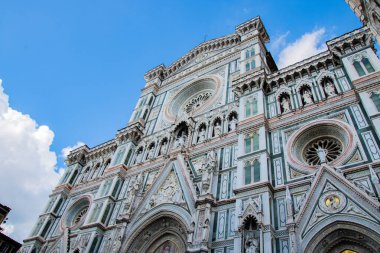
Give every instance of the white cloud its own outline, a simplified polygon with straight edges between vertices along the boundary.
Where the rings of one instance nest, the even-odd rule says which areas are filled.
[[[283,68],[290,65],[312,56],[326,50],[327,48],[325,44],[321,42],[324,37],[326,31],[324,27],[314,31],[310,33],[306,33],[292,43],[287,44],[285,48],[279,53],[279,57],[278,64],[279,68]]]
[[[66,159],[70,152],[75,149],[84,145],[85,145],[85,143],[78,141],[75,145],[66,147],[62,149],[62,153],[61,156],[65,159]]]
[[[9,236],[10,235],[14,232],[14,226],[11,224],[4,224],[4,222],[1,226],[2,230],[3,229],[2,233],[4,233],[4,234]]]
[[[276,37],[270,45],[270,49],[272,53],[276,53],[279,49],[285,46],[286,46],[286,39],[290,33],[290,31],[288,31]]]
[[[48,200],[48,196],[53,188],[57,183],[61,174],[55,171],[57,160],[56,154],[49,149],[54,137],[54,133],[45,125],[40,126],[30,116],[17,111],[9,107],[8,96],[5,94],[0,79],[0,178],[0,203],[4,204],[12,208],[9,218],[6,225],[7,233],[11,234],[11,237],[19,241],[25,239],[29,234],[40,213],[45,206]]]

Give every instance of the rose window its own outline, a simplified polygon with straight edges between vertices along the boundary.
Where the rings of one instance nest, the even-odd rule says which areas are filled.
[[[212,95],[212,93],[210,92],[204,92],[206,93],[202,93],[193,98],[185,104],[184,109],[185,112],[189,113],[195,110],[206,102]]]
[[[90,204],[90,202],[88,198],[81,198],[70,206],[63,215],[61,221],[62,227],[75,228],[81,225],[84,221],[88,212]]]
[[[357,147],[357,143],[356,136],[352,127],[346,123],[335,119],[327,119],[323,120],[318,120],[307,124],[295,131],[290,135],[286,145],[287,161],[291,168],[301,173],[313,172],[322,164],[326,163],[331,166],[340,166],[346,164],[352,157]]]
[[[222,97],[223,90],[221,86],[222,82],[219,76],[213,75],[198,80],[191,83],[184,84],[183,87],[171,94],[166,105],[164,109],[164,113],[163,118],[166,121],[172,122],[181,117],[185,117],[198,115],[208,110],[218,103]]]
[[[303,157],[307,164],[311,165],[312,166],[320,165],[322,163],[321,158],[321,156],[323,160],[325,157],[326,161],[324,162],[331,162],[335,160],[341,155],[342,151],[343,151],[341,142],[334,138],[330,137],[331,138],[323,138],[311,141],[305,148],[304,151]]]
[[[84,217],[86,214],[88,210],[88,206],[86,207],[85,207],[78,212],[74,218],[73,223],[73,225],[75,225],[81,222]]]

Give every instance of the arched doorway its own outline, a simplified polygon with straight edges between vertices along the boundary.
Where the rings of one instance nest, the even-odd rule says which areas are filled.
[[[305,252],[320,253],[371,253],[380,252],[380,246],[379,235],[367,228],[363,227],[359,225],[338,223],[333,225],[326,228],[323,232],[316,236],[306,248]]]
[[[170,217],[161,217],[151,222],[137,233],[135,236],[135,238],[130,246],[127,250],[128,253],[140,252],[153,253],[182,253],[186,252],[186,239],[187,231],[185,227],[182,223],[175,219]]]

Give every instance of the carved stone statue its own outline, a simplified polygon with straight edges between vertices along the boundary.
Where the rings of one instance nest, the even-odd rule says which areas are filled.
[[[205,140],[206,136],[206,132],[204,128],[205,127],[201,127],[200,131],[199,129],[198,138],[198,142],[203,142],[201,141]]]
[[[210,187],[213,174],[214,171],[216,167],[216,156],[214,151],[210,151],[204,158],[201,166],[200,171],[202,174],[202,192],[203,194],[207,194],[210,192],[211,188],[212,187]]]
[[[206,167],[212,167],[214,169],[216,166],[216,155],[215,151],[211,151],[207,154]]]
[[[214,126],[214,136],[220,136],[222,133],[221,125],[220,125],[219,121],[217,121]]]
[[[202,241],[204,242],[208,242],[209,236],[209,221],[210,220],[206,219],[203,225],[202,237]]]
[[[79,244],[80,252],[84,251],[87,246],[88,242],[88,238],[84,237],[81,237]]]
[[[248,238],[245,243],[245,253],[258,253],[259,251],[259,241],[255,238]]]
[[[148,159],[153,159],[154,157],[154,153],[155,149],[154,146],[152,146],[149,151],[148,155]]]
[[[317,154],[320,160],[320,164],[328,163],[327,162],[327,151],[324,149],[320,147],[318,147],[317,152]]]
[[[175,145],[176,148],[181,147],[184,145],[187,137],[185,133],[183,132],[179,135],[181,136],[178,136],[176,140]]]
[[[237,121],[236,117],[234,116],[232,116],[231,120],[229,122],[229,129],[230,131],[234,131],[236,129]]]
[[[143,151],[141,150],[139,150],[136,157],[136,162],[134,163],[138,163],[142,161],[142,155]]]
[[[284,97],[283,97],[281,101],[281,106],[283,110],[283,113],[286,113],[290,111],[290,102],[288,98]]]
[[[187,241],[188,243],[192,243],[193,239],[193,236],[195,227],[195,223],[194,220],[191,224],[191,227],[190,228],[187,232]]]
[[[132,210],[134,202],[142,181],[142,173],[140,173],[137,177],[135,181],[133,183],[131,182],[128,188],[128,191],[127,198],[124,205],[123,215],[130,214]]]
[[[333,84],[329,81],[325,84],[324,89],[328,97],[335,96],[335,90]]]
[[[313,102],[312,98],[311,93],[309,90],[305,90],[305,91],[302,96],[305,104],[308,105],[308,104],[312,104]]]
[[[165,141],[163,142],[162,142],[160,150],[160,155],[166,154],[167,150],[167,142]]]
[[[306,194],[303,194],[296,203],[295,210],[296,212],[300,212],[298,211],[300,210],[303,203],[306,197]]]
[[[120,252],[119,251],[119,250],[121,246],[121,241],[122,239],[120,235],[114,242],[113,245],[112,249],[112,253]]]

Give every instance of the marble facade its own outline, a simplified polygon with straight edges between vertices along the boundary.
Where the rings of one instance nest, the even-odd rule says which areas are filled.
[[[109,141],[92,148],[82,146],[72,151],[67,159],[67,169],[60,182],[53,191],[47,205],[20,251],[24,253],[57,252],[161,252],[261,253],[330,252],[380,252],[379,182],[380,166],[380,62],[374,51],[374,43],[369,28],[363,27],[328,41],[326,51],[280,70],[266,47],[269,37],[260,18],[256,17],[236,27],[235,33],[200,44],[169,66],[160,65],[144,74],[146,84],[128,124]]]

